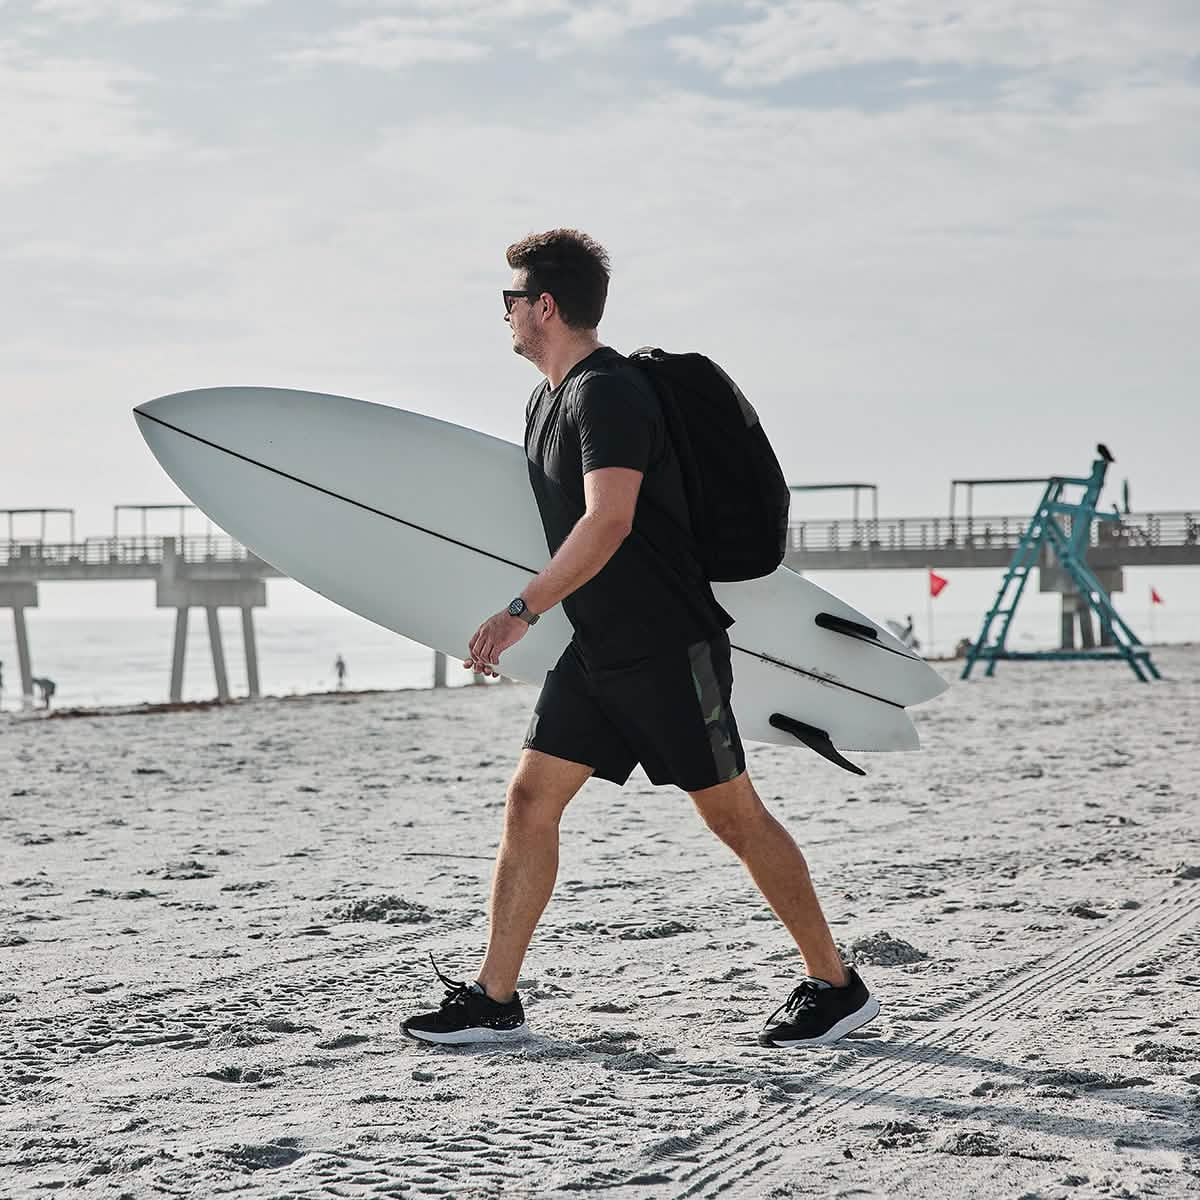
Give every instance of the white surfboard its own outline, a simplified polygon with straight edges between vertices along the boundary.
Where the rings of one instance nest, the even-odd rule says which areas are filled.
[[[167,474],[215,523],[277,569],[357,614],[430,647],[461,658],[476,627],[520,591],[548,560],[545,538],[530,486],[523,447],[460,426],[398,408],[312,392],[233,386],[189,391],[153,399],[134,410],[140,430]],[[809,744],[837,761],[836,750],[885,751],[918,749],[918,737],[904,707],[931,699],[947,688],[944,680],[891,633],[795,572],[783,567],[765,579],[713,585],[719,602],[733,615],[734,710],[743,738],[783,745]],[[501,670],[510,677],[540,683],[571,637],[570,625],[558,605],[501,657]],[[830,746],[814,744],[813,731],[827,736]]]

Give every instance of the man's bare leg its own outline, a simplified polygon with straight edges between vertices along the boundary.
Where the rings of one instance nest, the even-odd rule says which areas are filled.
[[[558,867],[560,818],[567,805],[591,775],[594,768],[525,749],[507,791],[504,827],[493,877],[490,912],[489,948],[477,979],[492,999],[503,1002],[511,998],[536,925],[553,891]]]
[[[816,895],[803,854],[786,829],[765,809],[746,772],[732,781],[689,794],[711,830],[734,851],[745,864],[760,891],[794,939],[804,959],[807,974],[842,987],[848,978]]]

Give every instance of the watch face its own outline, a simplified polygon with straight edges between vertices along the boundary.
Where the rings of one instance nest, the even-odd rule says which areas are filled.
[[[508,611],[513,617],[518,617],[525,611],[525,604],[521,598],[517,598],[512,601],[508,607]]]

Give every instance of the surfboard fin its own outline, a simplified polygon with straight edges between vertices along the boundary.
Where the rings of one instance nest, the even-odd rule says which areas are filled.
[[[877,631],[873,628],[851,620],[831,614],[822,612],[817,615],[814,620],[816,625],[834,632],[876,640],[878,636]]]
[[[832,743],[829,734],[825,731],[785,715],[774,712],[769,719],[769,724],[773,727],[792,734],[801,742],[836,765],[856,775],[865,776],[866,772],[841,754]]]

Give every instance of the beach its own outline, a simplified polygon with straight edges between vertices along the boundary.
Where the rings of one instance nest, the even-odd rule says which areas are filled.
[[[783,1052],[758,1047],[755,1032],[801,977],[799,955],[733,855],[705,829],[686,796],[635,774],[623,790],[591,780],[563,817],[560,878],[519,983],[533,1035],[524,1044],[445,1050],[404,1040],[400,1021],[442,998],[428,955],[452,978],[474,977],[486,940],[486,897],[507,785],[537,691],[526,685],[285,698],[173,712],[0,719],[0,1197],[65,1189],[106,1196],[461,1197],[1123,1197],[1200,1195],[1200,647],[1156,649],[1162,682],[1140,684],[1123,663],[1006,663],[913,711],[924,745],[920,754],[853,755],[870,774],[854,778],[807,751],[748,744],[748,766],[761,796],[803,847],[835,935],[884,1006],[876,1021],[832,1048]]]

